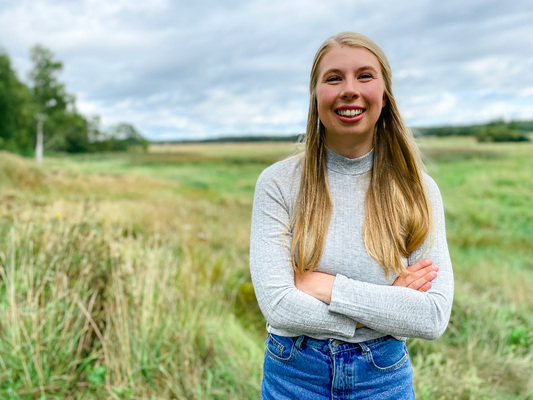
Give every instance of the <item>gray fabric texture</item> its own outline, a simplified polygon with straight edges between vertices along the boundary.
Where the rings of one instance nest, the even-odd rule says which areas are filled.
[[[251,226],[250,264],[252,280],[259,305],[267,321],[267,331],[282,336],[296,336],[305,335],[320,339],[332,338],[349,342],[360,342],[388,335],[401,339],[408,337],[435,339],[443,333],[448,323],[453,299],[453,273],[446,240],[444,214],[441,196],[438,187],[430,177],[424,174],[433,214],[435,230],[425,243],[405,260],[405,265],[411,265],[425,258],[431,258],[440,268],[430,290],[424,293],[411,289],[391,286],[397,276],[392,273],[386,278],[383,267],[366,253],[362,237],[365,193],[368,187],[373,160],[373,151],[359,158],[348,159],[327,149],[327,172],[333,204],[333,211],[325,246],[317,271],[336,275],[330,305],[300,291],[294,286],[294,275],[290,260],[291,233],[289,227],[290,216],[294,210],[300,183],[300,154],[276,163],[263,171],[256,184]],[[357,322],[363,323],[366,327],[356,329]]]

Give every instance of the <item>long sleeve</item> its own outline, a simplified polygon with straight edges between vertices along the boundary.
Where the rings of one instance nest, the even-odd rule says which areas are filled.
[[[437,278],[433,280],[431,289],[424,293],[410,289],[379,284],[375,284],[349,278],[341,274],[337,274],[334,285],[329,310],[350,317],[373,329],[397,336],[408,337],[418,337],[426,339],[434,339],[440,336],[445,330],[449,320],[453,298],[453,273],[446,240],[444,212],[440,193],[436,184],[431,178],[427,177],[428,192],[431,202],[435,228],[433,237],[429,237],[423,245],[409,257],[408,264],[411,265],[423,258],[430,258],[440,267]]]
[[[290,337],[304,333],[317,336],[334,336],[340,338],[349,338],[354,335],[356,323],[353,319],[336,312],[331,312],[328,305],[296,289],[290,257],[291,234],[288,230],[290,215],[299,185],[299,175],[294,158],[271,166],[262,173],[257,182],[252,215],[250,253],[250,264],[252,280],[259,305],[269,325],[280,333]]]

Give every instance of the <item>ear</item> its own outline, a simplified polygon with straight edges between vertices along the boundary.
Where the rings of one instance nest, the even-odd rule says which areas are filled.
[[[384,92],[383,97],[382,109],[383,108],[386,106],[388,100],[386,95]]]

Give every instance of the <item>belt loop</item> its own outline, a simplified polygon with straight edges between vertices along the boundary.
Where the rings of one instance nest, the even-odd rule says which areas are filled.
[[[363,342],[361,342],[357,344],[361,347],[362,353],[362,354],[366,354],[370,350],[368,346]]]
[[[300,351],[302,349],[304,338],[305,340],[305,335],[302,335],[298,337],[295,343],[296,349],[297,347]]]

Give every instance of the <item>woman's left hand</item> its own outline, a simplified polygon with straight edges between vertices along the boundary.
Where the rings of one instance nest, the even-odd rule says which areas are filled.
[[[334,275],[313,271],[311,272],[307,272],[302,275],[295,274],[295,284],[296,288],[303,292],[316,298],[329,305],[331,301],[331,297],[333,285],[335,279]]]

